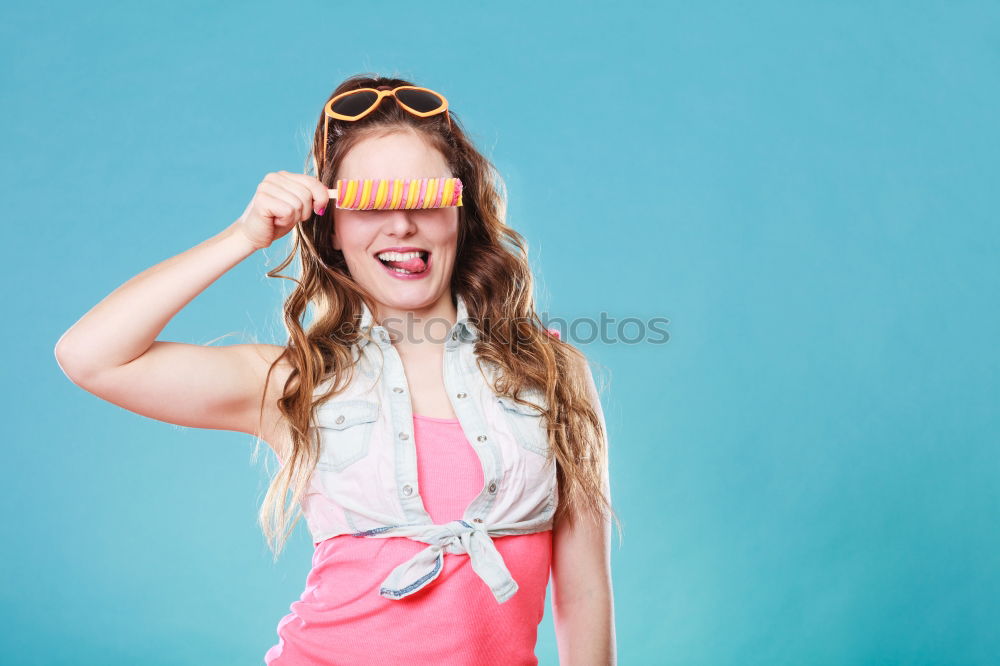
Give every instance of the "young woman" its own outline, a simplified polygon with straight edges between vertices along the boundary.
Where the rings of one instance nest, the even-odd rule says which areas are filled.
[[[273,448],[280,465],[261,507],[261,526],[277,557],[299,517],[304,515],[316,548],[305,591],[278,625],[278,640],[264,660],[278,666],[313,664],[535,664],[534,648],[550,572],[553,580],[553,614],[562,664],[606,664],[616,662],[609,556],[611,511],[605,426],[593,378],[583,354],[545,329],[535,310],[524,240],[504,223],[504,202],[495,168],[469,142],[442,95],[399,79],[355,77],[346,80],[334,91],[321,113],[309,159],[315,175],[278,172],[266,175],[243,214],[220,234],[132,278],[100,302],[63,335],[55,349],[60,366],[75,383],[104,399],[149,417],[178,425],[253,433]],[[292,231],[293,251],[269,278],[299,257],[302,271],[283,308],[289,336],[285,345],[200,346],[156,340],[171,317],[234,265]],[[338,209],[328,194],[338,179],[458,177],[463,185],[461,205],[421,209]],[[312,322],[303,321],[308,306],[315,310]]]

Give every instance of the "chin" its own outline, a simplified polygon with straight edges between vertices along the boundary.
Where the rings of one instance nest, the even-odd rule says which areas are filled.
[[[369,285],[363,285],[376,301],[386,307],[396,310],[421,310],[433,306],[443,297],[447,297],[449,289],[447,284],[430,284],[424,281],[411,283],[384,284],[383,280],[376,279],[375,284]]]

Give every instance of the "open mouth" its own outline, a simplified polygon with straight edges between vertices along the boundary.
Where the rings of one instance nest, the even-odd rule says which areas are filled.
[[[429,252],[421,250],[405,251],[407,252],[387,251],[379,252],[374,256],[391,272],[401,276],[418,275],[427,272],[429,265]]]

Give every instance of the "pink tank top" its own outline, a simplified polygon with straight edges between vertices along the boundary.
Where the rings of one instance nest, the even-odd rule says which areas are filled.
[[[534,649],[542,617],[551,561],[552,530],[529,534],[494,537],[493,542],[520,588],[513,597],[500,605],[471,567],[468,555],[445,553],[443,570],[433,585],[403,599],[390,600],[373,593],[392,569],[428,545],[405,537],[369,539],[343,535],[317,543],[303,593],[277,625],[279,640],[264,656],[265,663],[274,666],[397,664],[433,664],[443,666],[467,666],[484,664],[537,665]],[[461,518],[464,510],[484,487],[482,466],[457,420],[414,416],[414,438],[417,450],[418,484],[426,509],[436,524]]]

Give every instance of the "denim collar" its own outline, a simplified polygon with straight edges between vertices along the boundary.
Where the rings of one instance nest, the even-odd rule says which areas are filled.
[[[462,296],[455,294],[457,315],[456,322],[449,330],[445,343],[446,347],[453,347],[459,344],[475,342],[478,338],[478,331],[469,318],[466,304]],[[366,304],[362,301],[362,315],[359,329],[361,336],[358,341],[359,348],[363,348],[369,341],[375,340],[382,348],[391,344],[388,332],[382,325],[374,325],[372,314]]]

